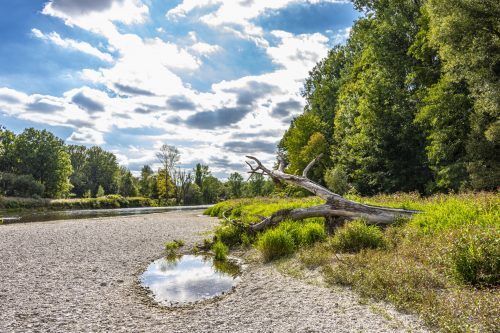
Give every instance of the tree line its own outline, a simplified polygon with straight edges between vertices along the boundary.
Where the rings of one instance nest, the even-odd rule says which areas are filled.
[[[138,177],[134,176],[130,170],[118,164],[116,156],[98,146],[88,147],[77,145],[66,145],[63,140],[46,130],[26,129],[18,135],[0,125],[0,195],[22,197],[70,198],[86,198],[117,194],[127,197],[135,197],[140,196],[157,200],[158,204],[194,204],[213,203],[224,199],[268,195],[274,190],[274,183],[260,175],[253,176],[247,181],[237,172],[231,174],[227,181],[222,181],[213,176],[207,165],[197,164],[193,170],[179,168],[180,153],[176,147],[164,144],[156,155],[161,166],[156,172],[148,165],[143,166]]]
[[[335,47],[310,72],[303,89],[306,105],[303,113],[294,119],[279,144],[280,153],[288,160],[288,172],[298,173],[316,156],[323,154],[322,160],[311,172],[311,177],[341,194],[351,190],[367,195],[381,192],[414,191],[428,193],[467,190],[492,190],[500,186],[500,120],[500,2],[492,0],[354,0],[355,7],[366,14],[353,25],[347,44]]]

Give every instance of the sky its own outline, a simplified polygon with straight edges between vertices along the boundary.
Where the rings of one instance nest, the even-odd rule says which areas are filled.
[[[277,144],[293,118],[302,112],[305,102],[300,92],[309,72],[335,44],[345,43],[353,23],[361,14],[355,11],[350,1],[334,0],[166,0],[0,0],[0,124],[18,134],[28,127],[50,130],[67,143],[89,146],[98,145],[115,154],[119,162],[137,174],[143,165],[159,166],[155,154],[163,144],[175,145],[181,152],[180,168],[191,168],[198,163],[208,164],[214,175],[225,179],[232,172],[245,172],[244,155],[252,154],[269,164],[274,163]]]

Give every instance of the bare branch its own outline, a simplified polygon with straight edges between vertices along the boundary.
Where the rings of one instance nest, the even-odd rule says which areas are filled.
[[[322,153],[315,158],[307,165],[303,171],[302,177],[307,178],[307,175],[310,170],[314,165],[323,155]]]

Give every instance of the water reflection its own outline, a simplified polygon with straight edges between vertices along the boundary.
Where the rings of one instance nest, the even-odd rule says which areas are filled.
[[[218,296],[232,289],[240,280],[239,276],[241,272],[239,266],[229,261],[223,262],[214,261],[211,256],[203,256],[185,255],[183,256],[171,256],[157,260],[151,263],[140,278],[142,285],[149,288],[152,292],[156,301],[162,304],[169,305],[180,305]]]

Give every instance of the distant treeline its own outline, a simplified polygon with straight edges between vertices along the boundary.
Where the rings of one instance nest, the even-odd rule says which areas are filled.
[[[212,175],[208,166],[199,164],[192,171],[176,167],[180,156],[176,147],[164,145],[157,155],[163,167],[155,172],[148,164],[144,166],[139,177],[135,177],[128,169],[118,164],[116,156],[97,146],[89,147],[74,145],[66,145],[62,140],[46,130],[26,129],[18,135],[0,126],[0,196],[42,198],[98,198],[106,196],[114,203],[117,199],[108,195],[119,195],[123,197],[142,197],[156,200],[152,204],[168,205],[179,204],[200,204],[217,202],[223,199],[269,195],[273,190],[274,184],[260,175],[255,175],[246,182],[239,173],[233,173],[225,183]],[[140,205],[152,205],[150,201],[141,201]],[[95,201],[96,205],[102,202]]]
[[[303,114],[295,118],[280,142],[280,150],[289,162],[288,172],[299,173],[313,158],[322,153],[324,157],[310,174],[317,181],[326,183],[332,190],[341,193],[353,190],[365,195],[382,192],[415,191],[426,193],[468,190],[493,190],[500,184],[500,2],[496,0],[354,0],[354,5],[366,14],[355,22],[346,45],[334,47],[325,59],[319,62],[311,72],[302,91],[307,103]]]

